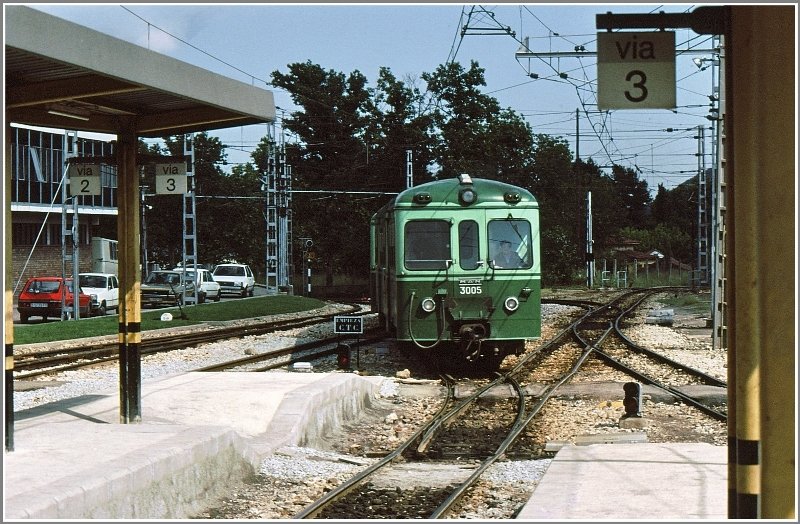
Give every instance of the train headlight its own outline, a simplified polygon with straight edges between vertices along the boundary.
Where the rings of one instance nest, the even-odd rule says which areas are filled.
[[[476,194],[474,190],[470,189],[463,189],[459,194],[459,198],[462,204],[468,205],[474,203],[476,199]]]
[[[431,202],[431,197],[430,193],[424,192],[419,192],[421,193],[416,193],[413,198],[413,202],[420,204],[427,204]]]
[[[513,312],[517,310],[519,306],[519,301],[516,297],[510,296],[505,299],[504,304],[505,309],[509,312]]]
[[[421,305],[422,308],[424,312],[430,313],[434,311],[436,307],[436,305],[434,299],[430,297],[427,297],[422,300]]]

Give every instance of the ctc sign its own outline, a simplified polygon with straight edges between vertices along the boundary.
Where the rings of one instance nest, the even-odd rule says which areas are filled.
[[[598,109],[651,109],[655,108],[672,109],[676,108],[675,51],[675,32],[660,32],[598,32]]]

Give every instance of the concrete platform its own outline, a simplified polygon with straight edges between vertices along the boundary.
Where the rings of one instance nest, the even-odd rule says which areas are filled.
[[[722,521],[727,519],[727,447],[700,443],[659,444],[655,443],[636,443],[632,444],[597,444],[585,446],[566,446],[560,449],[528,502],[515,518],[522,520],[653,520],[672,521],[690,519]]]
[[[54,403],[15,414],[14,451],[4,453],[4,521],[18,519],[183,519],[200,510],[198,501],[222,495],[227,486],[256,472],[264,458],[281,446],[312,446],[326,431],[366,408],[379,390],[382,377],[363,377],[348,373],[188,373],[143,382],[141,424],[119,424],[119,395],[117,391]]]

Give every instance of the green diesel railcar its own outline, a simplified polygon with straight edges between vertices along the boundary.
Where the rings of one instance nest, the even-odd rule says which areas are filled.
[[[534,196],[525,189],[496,181],[460,175],[456,178],[427,183],[404,191],[380,209],[371,219],[371,286],[372,310],[379,314],[386,331],[402,343],[489,369],[495,369],[505,356],[522,352],[526,340],[541,337],[541,266],[538,204]]]

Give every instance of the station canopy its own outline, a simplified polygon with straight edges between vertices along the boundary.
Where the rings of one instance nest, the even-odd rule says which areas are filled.
[[[158,137],[272,122],[276,119],[273,92],[220,75],[28,7],[5,5],[5,121],[10,123],[113,134],[133,131],[138,137]]]

